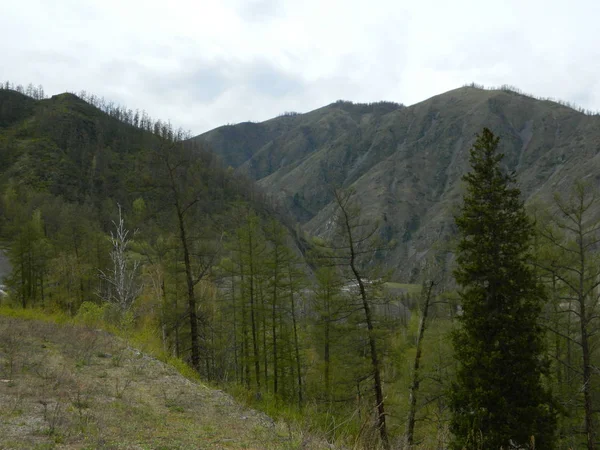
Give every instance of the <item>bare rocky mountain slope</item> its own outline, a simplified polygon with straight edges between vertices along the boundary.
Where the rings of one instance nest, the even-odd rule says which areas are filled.
[[[217,128],[194,138],[208,143],[224,162],[253,178],[311,234],[325,235],[332,210],[332,187],[353,187],[359,196],[365,215],[379,223],[382,239],[396,244],[391,250],[378,254],[386,267],[395,269],[395,277],[404,281],[414,281],[426,256],[436,243],[446,243],[454,234],[453,212],[459,204],[462,192],[461,176],[468,170],[468,152],[476,133],[487,127],[500,137],[507,170],[516,172],[521,190],[527,202],[536,198],[549,201],[555,192],[567,194],[573,180],[586,179],[597,185],[600,178],[600,116],[587,115],[555,102],[535,99],[509,90],[487,90],[464,86],[408,107],[387,102],[367,105],[338,102],[306,114],[286,115],[261,123],[245,123]]]

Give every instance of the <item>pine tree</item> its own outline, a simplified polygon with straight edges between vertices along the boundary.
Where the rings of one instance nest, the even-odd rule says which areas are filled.
[[[519,189],[512,186],[516,180],[513,175],[504,174],[499,165],[504,155],[497,153],[499,139],[486,127],[478,137],[470,153],[471,172],[464,177],[467,189],[461,212],[456,221],[460,236],[457,255],[458,267],[453,274],[461,287],[462,311],[460,318],[461,327],[454,333],[453,340],[458,367],[457,377],[451,392],[453,449],[483,448],[493,450],[503,448],[553,448],[555,417],[549,392],[543,387],[542,378],[546,370],[544,355],[544,337],[538,319],[544,299],[544,291],[527,262],[533,230],[532,224],[525,212]]]

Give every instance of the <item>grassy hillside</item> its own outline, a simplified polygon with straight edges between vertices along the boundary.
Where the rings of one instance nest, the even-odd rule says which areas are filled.
[[[264,414],[242,407],[226,394],[184,377],[174,368],[129,346],[127,342],[103,331],[83,326],[12,318],[0,314],[0,449],[92,448],[161,449],[266,449],[323,448],[318,442],[293,434],[285,424],[275,422]]]
[[[464,87],[437,96],[410,107],[372,106],[337,103],[306,114],[278,118],[259,124],[245,124],[219,128],[199,136],[197,140],[210,142],[216,152],[241,171],[253,177],[300,221],[310,234],[327,235],[326,226],[332,213],[332,187],[353,187],[360,196],[365,215],[380,224],[380,235],[386,241],[396,243],[395,248],[381,255],[381,261],[396,271],[396,278],[407,282],[416,278],[423,259],[435,244],[448,241],[454,231],[452,215],[462,193],[461,177],[467,169],[467,154],[476,134],[486,126],[501,138],[501,150],[506,154],[505,163],[509,171],[516,171],[521,189],[527,199],[550,199],[555,192],[568,189],[569,181],[586,178],[597,181],[600,170],[600,117],[588,115],[558,103],[539,100],[507,90],[486,90],[473,87]],[[262,130],[261,139],[243,138],[249,128]]]

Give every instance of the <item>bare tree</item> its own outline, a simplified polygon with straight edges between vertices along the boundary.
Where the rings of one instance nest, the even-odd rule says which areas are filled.
[[[100,270],[99,277],[106,285],[106,290],[98,290],[98,295],[105,301],[113,303],[119,307],[121,311],[125,311],[129,309],[135,299],[140,293],[143,285],[138,281],[139,260],[128,261],[127,252],[131,242],[129,238],[130,231],[125,228],[121,205],[118,205],[119,215],[118,222],[112,221],[115,228],[111,235],[112,250],[110,254],[112,264],[112,268],[106,271]]]

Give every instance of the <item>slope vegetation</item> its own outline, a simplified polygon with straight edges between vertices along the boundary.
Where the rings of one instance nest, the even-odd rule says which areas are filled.
[[[445,242],[453,233],[453,211],[462,193],[461,177],[467,169],[468,150],[476,134],[485,126],[501,137],[501,147],[508,170],[516,171],[522,192],[528,200],[550,198],[554,192],[567,190],[572,180],[585,178],[597,181],[600,173],[600,117],[587,115],[557,103],[538,100],[507,90],[485,90],[473,87],[465,87],[442,94],[410,107],[390,104],[361,105],[339,102],[306,114],[278,118],[259,124],[243,124],[218,128],[195,138],[208,143],[229,164],[250,175],[300,221],[309,233],[325,234],[332,209],[332,187],[352,187],[359,193],[366,215],[379,223],[382,238],[397,245],[380,255],[386,266],[395,268],[398,277],[405,280],[414,279],[425,257],[436,242]]]
[[[80,326],[64,325],[12,318],[0,315],[0,447],[6,449],[63,448],[188,449],[287,449],[300,447],[287,428],[275,422],[265,415],[243,407],[222,391],[212,389],[182,376],[173,368],[131,347],[124,341],[102,331]]]

